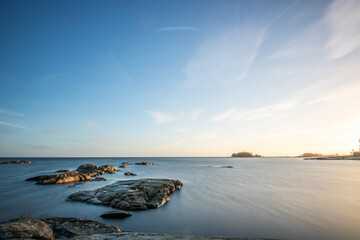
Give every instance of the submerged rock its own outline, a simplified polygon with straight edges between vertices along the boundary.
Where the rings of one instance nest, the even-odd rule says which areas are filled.
[[[98,166],[90,164],[85,164],[78,167],[77,171],[71,171],[66,173],[50,175],[42,175],[26,179],[28,181],[35,181],[39,184],[59,184],[75,182],[86,181],[100,181],[107,180],[104,178],[97,178],[91,179],[94,177],[107,173],[113,174],[117,168],[111,165],[106,165],[98,167]]]
[[[124,210],[143,210],[156,208],[161,206],[170,200],[169,194],[182,187],[182,183],[178,180],[160,179],[139,179],[135,180],[119,181],[104,187],[93,190],[87,190],[76,192],[68,196],[69,200],[84,202],[92,204],[100,202],[103,205]]]
[[[122,165],[118,167],[122,168],[127,168],[129,166],[127,165]]]
[[[18,160],[14,160],[16,161],[12,161],[0,162],[0,164],[19,164],[30,163],[34,163],[30,161]]]
[[[130,172],[125,172],[124,175],[131,176],[136,176],[137,174]]]
[[[125,211],[121,210],[118,210],[114,211],[110,211],[106,212],[101,215],[100,216],[100,217],[107,218],[125,218],[133,215],[132,213]]]
[[[139,165],[157,165],[155,163],[145,162],[137,162],[134,164]]]
[[[55,172],[65,172],[63,173],[68,172],[71,171],[66,169],[65,169],[61,169]]]

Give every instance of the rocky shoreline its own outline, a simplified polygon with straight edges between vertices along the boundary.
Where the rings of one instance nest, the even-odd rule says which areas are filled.
[[[0,162],[0,164],[27,164],[32,163],[34,162],[22,160],[14,160],[16,161],[12,161]]]
[[[56,172],[65,172],[60,174],[46,175],[42,175],[26,179],[26,181],[36,181],[37,184],[59,184],[76,182],[85,181],[106,181],[106,179],[101,177],[96,177],[107,173],[113,174],[117,169],[117,168],[111,165],[106,165],[98,167],[98,166],[91,164],[84,164],[80,166],[74,171],[70,171],[66,172],[66,169],[62,169]]]
[[[304,158],[304,160],[360,160],[360,157],[354,156],[337,156],[335,157],[312,157]]]
[[[40,239],[47,240],[63,239],[84,240],[104,240],[102,239],[113,240],[117,239],[128,240],[132,239],[141,240],[152,240],[159,239],[163,240],[176,239],[216,240],[246,240],[254,240],[259,238],[234,238],[210,236],[173,235],[169,234],[153,233],[127,232],[120,228],[113,225],[91,220],[74,218],[60,217],[41,217],[37,218],[31,217],[19,218],[7,221],[0,224],[0,239],[8,240],[12,239],[13,240],[17,239],[30,240]]]

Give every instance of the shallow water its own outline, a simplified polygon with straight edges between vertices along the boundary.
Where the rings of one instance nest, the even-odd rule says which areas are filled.
[[[260,237],[294,239],[360,239],[360,161],[329,161],[303,160],[299,158],[127,158],[33,158],[34,164],[0,165],[0,220],[2,221],[22,215],[42,216],[40,215],[78,217],[92,219],[117,225],[128,231],[157,232],[180,234],[215,235],[238,237]],[[181,180],[184,185],[182,189],[172,194],[170,202],[157,209],[133,212],[133,216],[126,219],[116,220],[103,219],[98,216],[111,209],[109,207],[66,201],[67,195],[77,191],[98,188],[122,179],[135,179],[137,178],[168,178]],[[102,175],[109,180],[105,182],[89,182],[73,187],[69,185],[37,185],[24,179],[43,174],[51,174],[55,171],[63,168],[73,170],[85,163],[100,165],[111,164],[117,166],[123,161],[135,162],[146,161],[158,163],[158,165],[148,166],[129,165],[128,170],[138,174],[138,176],[124,176],[122,172]],[[220,166],[233,166],[233,168],[224,168]],[[15,160],[2,158],[0,161]]]

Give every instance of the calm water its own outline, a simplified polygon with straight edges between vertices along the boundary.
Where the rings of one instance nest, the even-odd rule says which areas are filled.
[[[54,159],[31,159],[36,164],[8,165],[0,165],[0,221],[24,215],[40,216],[51,215],[87,218],[117,225],[128,231],[159,232],[183,234],[261,237],[293,239],[360,239],[360,161],[305,161],[301,159],[281,158],[264,158],[242,159],[220,158],[116,158],[76,159],[72,158]],[[118,180],[132,178],[169,178],[181,180],[184,184],[183,188],[171,195],[171,201],[159,209],[135,212],[132,217],[120,220],[106,220],[98,216],[111,208],[66,201],[67,196],[76,191],[101,187]],[[38,185],[23,180],[29,177],[44,174],[50,174],[57,170],[64,168],[74,170],[81,164],[90,163],[98,165],[111,164],[117,166],[124,161],[136,162],[144,160],[160,164],[152,166],[129,166],[128,170],[139,174],[133,177],[125,176],[121,172],[103,175],[109,180],[105,182],[89,182],[73,187],[66,185]],[[219,168],[230,164],[233,168]]]

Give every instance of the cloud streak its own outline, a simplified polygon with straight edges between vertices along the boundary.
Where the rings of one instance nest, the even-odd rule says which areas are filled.
[[[32,130],[29,128],[24,126],[11,123],[3,121],[0,121],[0,125],[3,125],[12,127],[21,129]]]
[[[360,46],[360,16],[359,12],[360,6],[360,1],[356,0],[337,0],[332,3],[327,12],[324,20],[330,29],[330,38],[326,45],[326,49],[328,50],[328,55],[329,59],[334,60],[341,58],[357,50],[359,50]]]
[[[15,112],[10,111],[4,108],[0,107],[0,114],[10,116],[21,116],[25,115],[23,113]]]
[[[176,119],[176,118],[170,115],[166,114],[162,112],[154,111],[148,111],[147,113],[152,117],[155,119],[155,123],[159,125],[162,124],[170,122]]]

